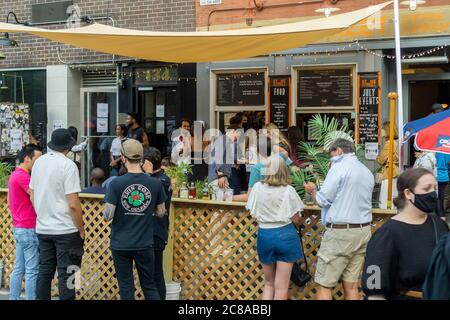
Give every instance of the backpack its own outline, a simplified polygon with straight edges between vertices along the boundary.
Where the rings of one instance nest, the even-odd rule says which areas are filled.
[[[450,233],[441,238],[433,252],[431,260],[423,286],[423,300],[450,300]]]

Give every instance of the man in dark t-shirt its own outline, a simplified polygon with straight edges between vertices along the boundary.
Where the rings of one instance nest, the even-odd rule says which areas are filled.
[[[106,220],[112,220],[111,227],[111,241],[110,245],[119,286],[121,300],[135,300],[135,290],[133,272],[133,262],[135,263],[144,295],[146,300],[160,300],[159,294],[154,281],[154,229],[155,219],[160,219],[166,212],[165,205],[166,195],[161,181],[144,173],[141,168],[143,157],[143,145],[136,140],[130,139],[122,143],[121,160],[127,169],[128,173],[113,180],[108,187],[105,199],[105,208],[103,213]]]
[[[143,144],[144,147],[148,147],[149,143],[147,134],[143,128],[139,125],[137,119],[137,115],[133,113],[129,113],[127,119],[128,128],[127,129],[127,138],[136,140]]]
[[[155,220],[154,231],[153,238],[154,236],[154,251],[155,257],[154,278],[161,300],[165,300],[166,293],[166,289],[163,268],[163,252],[168,241],[169,223],[169,211],[172,194],[172,188],[170,179],[161,168],[161,153],[156,147],[150,147],[145,150],[144,155],[145,163],[143,167],[144,171],[153,177],[161,181],[162,184],[167,197],[165,204],[166,214],[160,219]]]

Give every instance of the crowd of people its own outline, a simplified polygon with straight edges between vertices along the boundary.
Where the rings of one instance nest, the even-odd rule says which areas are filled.
[[[79,193],[104,194],[104,219],[112,222],[110,247],[121,298],[131,301],[135,296],[133,269],[135,263],[144,297],[151,300],[164,299],[166,294],[163,270],[163,252],[168,240],[168,211],[172,195],[172,183],[164,170],[165,166],[193,163],[196,179],[206,178],[214,190],[233,190],[233,201],[246,202],[246,207],[258,223],[257,251],[264,273],[263,299],[287,299],[294,262],[306,258],[300,240],[301,214],[306,205],[291,184],[290,177],[292,172],[303,169],[309,164],[297,158],[297,149],[303,138],[300,128],[290,127],[286,136],[272,123],[256,132],[256,144],[249,147],[241,135],[248,126],[246,115],[239,113],[232,117],[226,132],[210,140],[204,138],[204,125],[195,133],[189,119],[181,119],[178,134],[172,137],[172,159],[163,159],[160,150],[150,146],[144,129],[137,123],[135,114],[128,115],[127,126],[120,124],[116,127],[116,138],[112,141],[110,153],[111,178],[106,179],[103,169],[93,168],[89,187],[81,190],[79,169],[74,155],[84,149],[88,141],[76,146],[76,131],[65,129],[54,130],[45,155],[34,145],[26,145],[18,156],[19,164],[9,179],[9,205],[13,220],[16,249],[16,264],[12,273],[10,299],[19,299],[22,280],[25,276],[25,294],[27,299],[51,299],[51,282],[57,270],[60,299],[75,299],[76,286],[71,284],[71,276],[81,269],[85,232]],[[386,143],[377,160],[381,167],[381,175],[375,176],[357,157],[354,142],[346,139],[336,139],[329,148],[330,168],[325,180],[319,186],[311,182],[305,183],[304,190],[322,210],[321,221],[326,230],[322,237],[314,278],[317,289],[316,299],[332,300],[333,290],[342,280],[345,299],[360,300],[359,285],[369,299],[416,299],[422,297],[424,283],[433,288],[431,276],[426,274],[434,258],[433,250],[448,237],[449,229],[446,223],[443,196],[449,177],[450,158],[444,154],[419,153],[414,168],[401,173],[393,169],[397,193],[394,202],[399,212],[372,235],[372,198],[376,182],[381,183],[387,179]],[[388,123],[383,126],[384,136],[389,139]],[[208,161],[193,161],[203,157],[208,154]],[[398,169],[398,155],[393,160]]]

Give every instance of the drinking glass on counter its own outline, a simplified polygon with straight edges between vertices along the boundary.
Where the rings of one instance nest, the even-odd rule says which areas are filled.
[[[233,197],[234,191],[233,189],[227,189],[225,193],[225,200],[230,202],[233,201]]]

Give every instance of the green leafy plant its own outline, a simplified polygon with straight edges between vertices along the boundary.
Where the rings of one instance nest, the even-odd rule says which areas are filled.
[[[181,163],[181,165],[168,167],[165,171],[165,172],[170,178],[172,182],[174,193],[174,194],[178,195],[178,191],[184,181],[187,185],[188,184],[188,180],[189,174],[192,174],[192,167],[194,167],[190,164]]]
[[[303,185],[308,182],[314,182],[314,174],[309,170],[305,169],[303,170],[299,170],[292,172],[291,177],[291,183],[301,198],[303,199],[305,195],[305,191]]]
[[[331,118],[326,115],[317,114],[310,119],[308,123],[309,130],[313,136],[317,137],[317,141],[313,144],[308,142],[300,142],[297,149],[298,151],[297,157],[308,165],[307,169],[296,171],[292,174],[291,178],[293,186],[301,197],[304,197],[305,193],[303,186],[305,182],[312,182],[319,183],[323,181],[328,173],[330,165],[330,156],[328,150],[332,143],[337,139],[341,138],[349,140],[353,142],[352,134],[347,125],[341,125],[336,118]],[[362,146],[356,146],[356,153],[361,161],[364,157],[364,151]]]
[[[10,176],[12,170],[12,166],[6,163],[0,162],[0,188],[7,188],[9,176]]]

